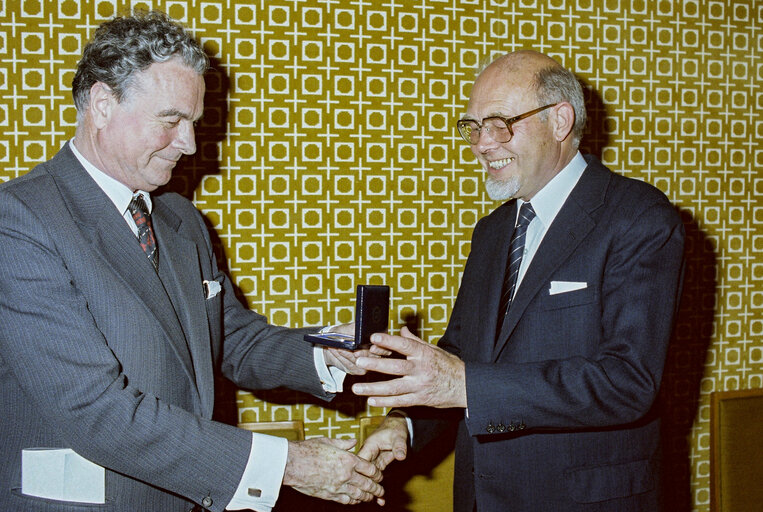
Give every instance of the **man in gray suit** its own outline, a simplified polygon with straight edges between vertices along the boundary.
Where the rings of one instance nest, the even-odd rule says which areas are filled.
[[[455,305],[439,347],[421,341],[403,328],[401,337],[376,333],[371,341],[407,356],[403,359],[358,359],[358,365],[400,377],[379,383],[355,383],[354,392],[371,396],[370,405],[401,407],[420,405],[432,408],[410,410],[414,450],[435,438],[442,428],[456,428],[454,510],[458,512],[509,510],[520,512],[654,511],[659,509],[659,418],[655,404],[679,294],[684,234],[681,218],[662,193],[648,184],[613,173],[592,156],[577,151],[586,118],[582,89],[573,74],[549,57],[529,50],[504,55],[485,68],[474,82],[466,113],[456,126],[488,176],[485,184],[491,199],[507,201],[477,224]],[[404,416],[390,415],[359,452],[382,467],[406,456],[409,433]],[[447,409],[453,421],[441,420],[433,408]]]
[[[79,120],[75,136],[52,159],[0,188],[0,510],[52,510],[171,511],[240,509],[271,510],[283,483],[304,493],[344,503],[358,503],[383,496],[378,468],[348,451],[354,441],[322,439],[293,442],[252,433],[212,421],[215,374],[220,372],[239,386],[255,389],[285,386],[327,399],[340,389],[344,372],[363,373],[349,353],[315,349],[301,339],[305,331],[275,327],[237,302],[230,279],[218,269],[203,218],[190,202],[174,193],[149,194],[168,182],[178,158],[195,153],[194,124],[202,114],[207,59],[197,42],[160,12],[117,18],[100,26],[84,51],[72,87]]]

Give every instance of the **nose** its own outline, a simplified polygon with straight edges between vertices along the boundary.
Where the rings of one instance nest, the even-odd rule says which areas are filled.
[[[476,153],[484,153],[489,150],[495,148],[498,144],[492,136],[487,126],[483,126],[479,133],[479,138],[476,144],[472,145],[472,150]]]
[[[195,131],[193,122],[189,120],[183,120],[178,124],[174,144],[183,154],[190,155],[194,154],[196,151],[195,136]]]

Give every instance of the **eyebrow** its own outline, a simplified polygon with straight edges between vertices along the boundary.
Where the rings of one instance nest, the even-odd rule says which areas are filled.
[[[460,119],[464,120],[468,120],[477,122],[488,118],[497,117],[501,118],[510,119],[516,116],[510,116],[500,112],[492,112],[486,116],[481,119],[477,119],[470,115],[466,114]]]
[[[159,117],[179,117],[185,119],[191,119],[188,113],[179,110],[175,108],[171,108],[159,112],[157,115]],[[200,115],[199,119],[202,117]]]

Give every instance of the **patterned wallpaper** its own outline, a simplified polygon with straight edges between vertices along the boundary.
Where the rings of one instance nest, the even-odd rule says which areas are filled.
[[[178,169],[172,186],[194,200],[216,232],[221,254],[248,304],[278,324],[300,326],[350,321],[356,283],[389,284],[392,289],[392,329],[407,324],[434,342],[445,328],[476,221],[497,206],[483,192],[481,172],[452,127],[466,105],[476,64],[487,56],[526,46],[544,51],[576,71],[586,86],[592,120],[583,144],[617,172],[650,182],[664,191],[682,213],[688,232],[686,289],[665,376],[664,393],[667,476],[674,510],[709,510],[709,392],[763,386],[763,180],[755,170],[763,164],[763,122],[756,115],[763,105],[761,46],[763,6],[759,1],[575,0],[367,0],[155,1],[59,1],[19,0],[0,4],[0,180],[12,179],[52,156],[74,132],[75,114],[69,87],[81,48],[98,23],[129,7],[162,8],[191,28],[212,56],[215,68],[208,78],[207,108],[198,132],[199,151]],[[280,391],[265,393],[238,392],[238,418],[244,421],[304,420],[306,435],[355,436],[360,417],[384,413],[348,396],[327,408],[301,395]]]

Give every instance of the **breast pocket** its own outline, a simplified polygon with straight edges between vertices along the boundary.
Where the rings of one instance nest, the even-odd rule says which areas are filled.
[[[582,289],[550,295],[544,301],[543,309],[549,311],[588,305],[598,302],[599,293],[598,289],[592,287],[588,287]]]
[[[204,302],[210,331],[210,336],[213,342],[218,342],[222,328],[222,317],[223,297],[225,290],[222,284],[225,278],[224,274],[218,273],[214,279],[204,281],[204,294],[205,298]]]

